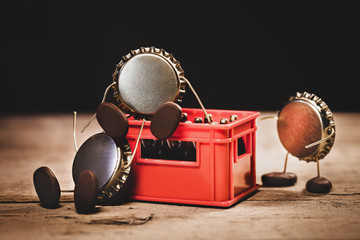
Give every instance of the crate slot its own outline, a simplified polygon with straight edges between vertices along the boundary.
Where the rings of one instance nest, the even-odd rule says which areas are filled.
[[[247,134],[243,136],[238,138],[237,143],[237,158],[235,159],[235,163],[244,158],[246,158],[252,155],[252,134]]]
[[[238,137],[237,144],[237,148],[238,152],[237,156],[239,156],[246,153],[246,148],[244,140],[241,136],[239,139]]]
[[[143,139],[142,139],[141,142],[141,158],[146,159],[153,159],[170,160],[185,161],[196,162],[196,143],[188,141],[168,140]]]

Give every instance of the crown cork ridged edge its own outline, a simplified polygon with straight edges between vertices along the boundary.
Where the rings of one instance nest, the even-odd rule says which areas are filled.
[[[335,123],[333,115],[327,104],[319,97],[317,95],[306,92],[297,92],[296,95],[289,98],[289,102],[295,100],[302,100],[307,102],[311,104],[318,110],[323,122],[323,138],[330,136],[332,133],[332,136],[328,139],[322,143],[320,145],[318,149],[314,154],[309,157],[303,158],[299,158],[299,160],[304,160],[308,162],[320,160],[324,158],[330,151],[334,143],[335,139]]]
[[[177,94],[173,100],[176,103],[181,103],[184,95],[185,95],[185,85],[186,83],[184,75],[184,71],[181,66],[179,61],[175,59],[173,55],[167,52],[163,49],[154,47],[153,45],[149,47],[140,47],[139,49],[131,50],[127,55],[123,56],[120,62],[116,64],[114,72],[112,75],[113,82],[116,83],[121,69],[127,61],[128,61],[133,57],[137,55],[147,53],[154,54],[163,58],[172,66],[178,77],[179,83],[179,90]],[[121,100],[116,84],[113,87],[114,97],[116,100],[118,105],[124,112],[132,114],[136,118],[146,118],[148,119],[152,117],[146,114],[141,114],[133,111],[126,106]]]
[[[131,159],[132,151],[131,153],[130,144],[126,144],[121,147],[122,149],[122,156],[120,156],[120,166],[116,173],[114,175],[104,187],[99,191],[98,200],[101,204],[108,201],[118,193],[123,187],[129,175],[131,169],[131,165],[128,165],[128,163]],[[126,167],[123,166],[128,166]]]

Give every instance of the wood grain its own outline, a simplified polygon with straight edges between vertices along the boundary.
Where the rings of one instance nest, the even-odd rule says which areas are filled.
[[[153,239],[360,239],[360,229],[359,225],[360,215],[360,113],[335,113],[336,129],[336,138],[333,148],[324,160],[320,160],[321,174],[333,182],[333,190],[327,194],[312,194],[305,191],[305,182],[316,175],[316,164],[299,161],[290,155],[287,170],[296,173],[299,178],[295,186],[280,188],[272,188],[260,187],[260,191],[234,206],[227,209],[139,202],[132,202],[114,206],[97,206],[97,213],[82,215],[76,213],[72,193],[63,193],[60,199],[60,207],[56,209],[45,209],[40,206],[32,183],[32,174],[39,166],[48,166],[55,173],[62,189],[73,189],[71,170],[73,158],[75,154],[72,141],[72,113],[49,115],[16,115],[0,117],[0,239],[144,239],[148,240]],[[275,119],[258,122],[257,141],[257,182],[261,185],[261,175],[273,171],[282,171],[286,153],[278,138]],[[78,134],[79,145],[93,134],[102,131],[95,120],[83,135]],[[92,114],[78,114],[78,126],[84,126]],[[268,112],[261,116],[273,115],[276,113]]]

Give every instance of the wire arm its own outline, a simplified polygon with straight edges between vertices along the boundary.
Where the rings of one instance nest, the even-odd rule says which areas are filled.
[[[305,146],[306,149],[310,148],[317,145],[321,144],[321,143],[326,141],[333,136],[335,132],[333,128],[331,128],[331,132],[332,131],[329,136],[328,136],[324,138],[319,140],[320,141],[317,141]]]
[[[101,103],[104,103],[109,90],[110,90],[111,87],[116,84],[114,81],[113,83],[109,85],[106,89],[104,93],[103,99],[102,99]],[[91,118],[89,121],[84,127],[81,131],[82,134],[89,126],[96,116],[96,112]]]
[[[258,119],[255,120],[258,122],[269,119],[273,119],[278,120],[278,117],[276,116],[266,116],[262,117]]]
[[[209,123],[212,122],[205,108],[200,99],[195,90],[192,86],[190,82],[190,81],[185,78],[183,78],[193,93],[197,100],[199,104],[203,111],[204,111],[205,117],[208,121]]]

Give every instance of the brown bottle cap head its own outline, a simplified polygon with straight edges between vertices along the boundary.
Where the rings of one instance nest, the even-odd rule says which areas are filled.
[[[95,173],[89,170],[85,170],[80,173],[78,178],[77,179],[75,184],[74,197],[74,201],[77,213],[89,213],[94,212],[98,194],[99,190],[99,187],[97,179]]]
[[[172,102],[167,102],[159,107],[152,118],[150,128],[153,135],[157,138],[161,140],[169,138],[175,131],[181,119],[181,116],[182,110],[180,106]]]
[[[128,131],[129,127],[128,120],[124,113],[115,105],[106,101],[98,106],[96,116],[98,121],[100,125],[108,135],[114,138],[120,138],[126,135]]]
[[[33,177],[33,181],[35,188],[37,194],[43,206],[47,208],[54,208],[58,206],[58,202],[60,197],[60,187],[58,181],[55,176],[53,172],[47,167],[40,167],[34,172]]]
[[[334,142],[335,136],[335,125],[333,115],[325,102],[315,95],[305,92],[303,93],[298,93],[294,96],[290,98],[288,103],[283,107],[278,116],[277,127],[280,140],[286,150],[292,155],[306,161],[316,161],[325,157],[330,150]],[[324,139],[327,141],[318,142],[320,144],[312,144]]]

